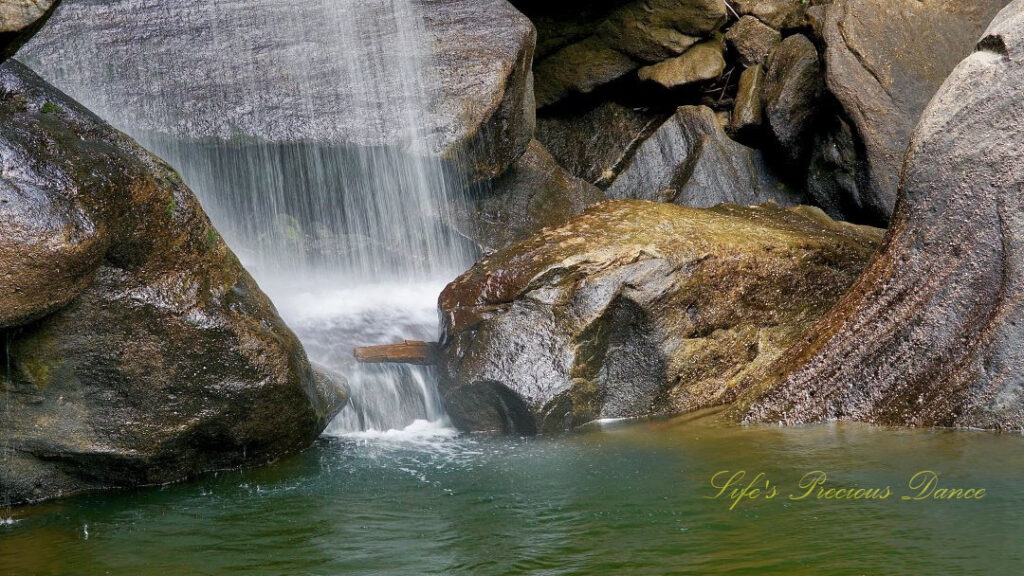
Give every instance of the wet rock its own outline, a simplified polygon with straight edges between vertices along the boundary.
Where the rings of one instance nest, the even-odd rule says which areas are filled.
[[[592,37],[583,41],[566,47],[540,62],[535,66],[536,82],[536,105],[541,108],[559,101],[572,94],[586,94],[601,86],[618,79],[635,70],[640,65],[637,61],[607,46],[597,38]]]
[[[535,34],[532,23],[504,0],[414,0],[404,4],[306,0],[284,3],[262,0],[152,2],[145,0],[68,0],[56,11],[49,24],[22,51],[19,58],[54,84],[120,128],[192,142],[257,143],[261,145],[314,144],[321,146],[407,148],[414,128],[420,136],[411,152],[444,159],[462,175],[474,181],[496,177],[523,153],[535,130],[531,67]],[[410,32],[396,22],[403,17],[405,22],[423,21],[423,53],[408,49]],[[388,98],[366,98],[368,85]],[[436,70],[434,75],[417,75],[416,70]],[[302,22],[301,34],[290,24]]]
[[[551,154],[561,166],[577,177],[603,188],[609,186],[639,145],[665,120],[666,114],[658,111],[628,107],[614,102],[603,102],[596,105],[565,110],[557,114],[538,117],[536,137]]]
[[[768,54],[781,42],[781,33],[751,16],[744,16],[728,30],[725,36],[728,45],[737,53],[740,63],[747,67],[763,64],[767,58]]]
[[[764,99],[765,113],[772,135],[780,147],[780,156],[793,168],[799,169],[805,166],[809,155],[816,121],[819,115],[823,91],[822,72],[818,54],[812,42],[800,34],[787,37],[774,51],[768,61],[764,84]]]
[[[652,81],[666,88],[676,88],[699,82],[715,79],[721,75],[726,65],[723,55],[723,49],[721,43],[717,41],[709,41],[695,45],[680,56],[642,68],[638,72],[639,79],[643,81]]]
[[[3,0],[0,4],[0,62],[4,61],[16,52],[24,42],[28,40],[47,20],[61,0]]]
[[[0,461],[0,491],[12,504],[68,495],[85,490],[171,482],[205,471],[266,462],[308,446],[344,403],[344,395],[331,380],[311,367],[300,344],[209,222],[192,193],[168,166],[13,60],[0,67],[0,155],[4,163],[0,197],[0,251],[4,265],[0,297],[5,312],[11,295],[7,289],[27,276],[28,289],[47,290],[41,257],[53,268],[50,278],[64,290],[58,299],[40,298],[31,314],[4,323],[0,385],[7,408],[0,412],[0,434],[6,447]]]
[[[955,426],[1020,430],[1024,427],[1024,191],[1024,119],[1020,114],[1024,81],[1024,1],[1016,0],[998,14],[973,52],[957,66],[925,110],[913,136],[904,166],[898,206],[884,250],[850,291],[813,329],[808,344],[794,349],[743,399],[741,414],[752,420],[793,423],[833,419],[858,420],[890,425]]]
[[[1006,0],[983,0],[968,2],[948,2],[933,0],[914,2],[893,2],[889,0],[837,0],[827,7],[823,32],[828,87],[843,109],[864,150],[864,173],[860,178],[865,184],[858,192],[877,220],[886,221],[892,214],[902,162],[913,129],[926,105],[954,66],[970,52],[987,24],[998,10],[1006,4]]]
[[[460,233],[478,246],[485,253],[519,242],[546,227],[559,225],[583,212],[585,208],[605,199],[604,194],[596,187],[570,174],[558,164],[539,142],[533,141],[518,162],[498,179],[473,191],[465,202],[457,202],[453,214],[454,224]]]
[[[787,205],[801,203],[802,196],[781,184],[769,171],[760,152],[733,141],[723,131],[714,113],[707,107],[683,106],[639,147],[622,172],[606,191],[610,198],[632,198],[674,203],[687,206],[708,207],[721,203],[758,204],[771,200]]]
[[[755,65],[743,71],[739,80],[735,102],[729,126],[732,133],[741,135],[756,131],[763,124],[763,97],[764,69],[759,65]]]
[[[442,390],[452,421],[464,429],[525,433],[567,430],[597,418],[630,417],[681,412],[717,404],[747,372],[776,359],[852,284],[881,238],[882,231],[833,222],[816,209],[725,206],[704,210],[640,201],[615,201],[599,204],[573,220],[485,258],[444,290],[439,301],[442,317]]]

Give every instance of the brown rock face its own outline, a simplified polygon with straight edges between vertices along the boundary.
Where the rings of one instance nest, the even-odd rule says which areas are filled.
[[[513,167],[496,180],[471,192],[466,203],[459,203],[452,211],[458,232],[473,242],[484,252],[490,252],[525,239],[545,227],[558,225],[583,212],[586,207],[606,199],[605,195],[596,187],[574,176],[561,167],[536,140],[531,143],[526,152]]]
[[[68,495],[85,490],[168,482],[209,470],[266,462],[307,446],[345,402],[343,391],[311,367],[300,344],[211,225],[193,195],[169,167],[15,61],[0,67],[0,156],[4,160],[0,186],[0,295],[2,352],[0,390],[7,409],[0,411],[0,434],[5,448],[0,456],[0,492],[15,503]]]
[[[639,201],[613,201],[600,204],[558,228],[547,229],[521,243],[495,252],[448,286],[439,298],[443,328],[441,357],[442,391],[452,420],[463,429],[526,433],[571,429],[595,418],[639,416],[680,412],[717,404],[727,398],[746,373],[779,357],[853,282],[881,239],[881,230],[833,222],[817,209],[721,206],[708,210]]]
[[[741,403],[746,418],[761,421],[803,422],[837,418],[898,425],[963,426],[1020,430],[1024,427],[1024,185],[1024,121],[1020,88],[1024,83],[1024,1],[1016,0],[1000,13],[985,32],[975,52],[959,64],[925,110],[912,139],[904,168],[897,211],[883,251],[839,304],[814,327],[810,344],[794,349]],[[958,35],[943,41],[956,42]]]
[[[874,213],[877,220],[886,221],[893,212],[901,166],[913,129],[925,107],[949,73],[972,49],[986,25],[1007,0],[948,1],[944,0],[897,1],[891,0],[838,0],[827,7],[823,32],[828,86],[849,118],[864,149],[866,166],[859,176],[863,210]]]

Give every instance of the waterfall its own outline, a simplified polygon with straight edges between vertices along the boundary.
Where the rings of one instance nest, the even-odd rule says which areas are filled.
[[[351,385],[351,403],[330,429],[334,431],[399,428],[418,420],[443,420],[433,372],[417,367],[359,366],[350,358],[353,346],[386,343],[404,338],[436,339],[436,298],[442,286],[470,263],[474,255],[446,225],[448,207],[462,183],[434,152],[435,127],[431,125],[430,96],[441,88],[417,0],[175,0],[65,0],[50,26],[17,56],[42,76],[173,165],[200,199],[215,225],[302,340],[312,361],[345,374]],[[61,25],[88,18],[87,33],[61,33]]]

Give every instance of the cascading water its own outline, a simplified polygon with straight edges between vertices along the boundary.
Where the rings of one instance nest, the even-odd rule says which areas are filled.
[[[312,360],[345,374],[351,386],[351,403],[328,430],[338,432],[402,428],[417,420],[444,421],[434,376],[429,369],[401,366],[361,366],[351,358],[352,347],[413,338],[431,340],[436,336],[436,296],[445,283],[472,261],[472,254],[444,225],[453,190],[462,189],[430,149],[428,97],[439,84],[416,0],[305,0],[283,3],[266,0],[184,0],[173,5],[159,0],[66,0],[61,10],[74,11],[102,23],[93,35],[64,35],[49,59],[41,60],[29,45],[18,57],[64,91],[171,163],[201,200],[215,225],[260,283],[303,342]],[[156,18],[172,19],[177,34],[163,34]],[[126,43],[124,34],[141,34]]]

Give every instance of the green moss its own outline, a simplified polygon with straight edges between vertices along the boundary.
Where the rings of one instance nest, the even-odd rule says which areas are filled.
[[[212,251],[216,248],[219,240],[219,235],[213,227],[210,227],[207,229],[205,241],[206,240],[207,249]]]
[[[52,102],[47,101],[40,107],[40,112],[44,114],[54,114],[59,113],[60,109],[57,105]]]
[[[176,199],[172,193],[168,199],[165,209],[168,217],[173,217],[177,210],[178,205]]]

